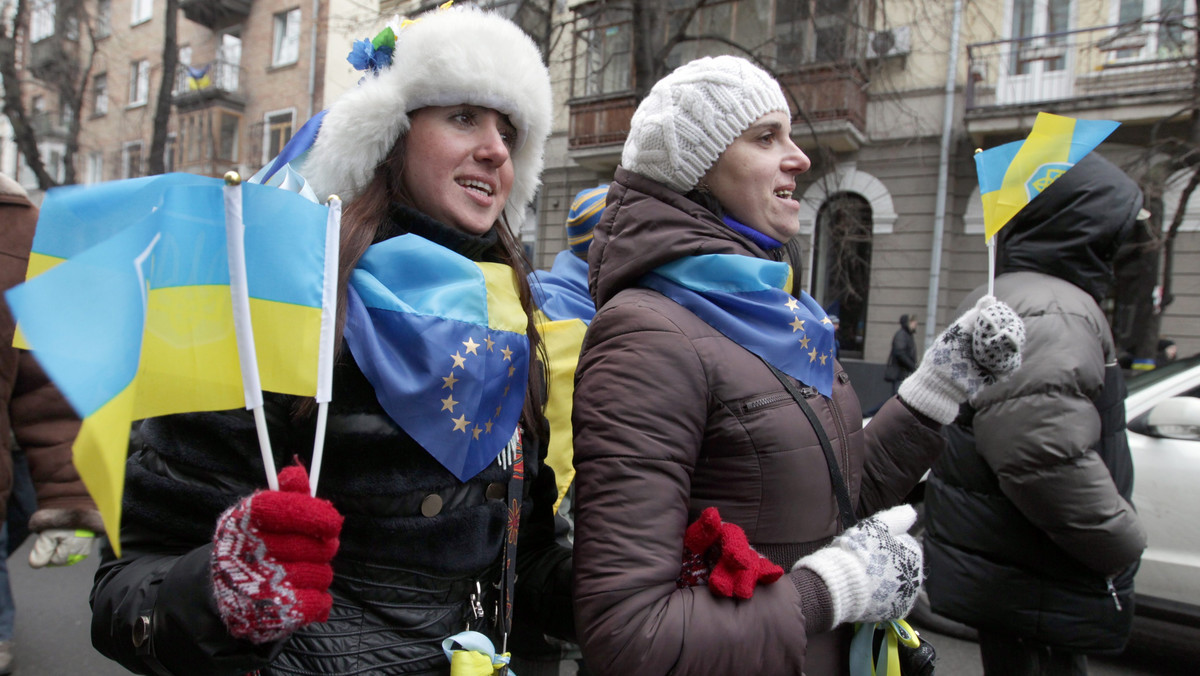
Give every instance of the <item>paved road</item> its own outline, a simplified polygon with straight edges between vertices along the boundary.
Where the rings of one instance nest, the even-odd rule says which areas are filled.
[[[17,653],[16,675],[21,676],[118,676],[130,673],[103,657],[91,647],[89,632],[90,613],[88,596],[98,561],[96,555],[73,567],[35,571],[26,564],[31,539],[8,561],[17,609],[15,642]],[[1090,676],[1170,676],[1200,673],[1200,636],[1171,627],[1153,627],[1142,625],[1130,655],[1121,659],[1091,660]],[[938,675],[943,676],[982,676],[976,644],[924,631],[939,653]],[[1191,646],[1191,650],[1180,650],[1178,645]]]
[[[16,676],[119,676],[131,673],[92,649],[90,638],[90,611],[88,599],[93,577],[98,564],[98,551],[76,566],[35,570],[28,566],[28,553],[34,539],[31,537],[9,560],[10,582],[13,588],[16,608],[15,645],[16,654],[15,671]]]

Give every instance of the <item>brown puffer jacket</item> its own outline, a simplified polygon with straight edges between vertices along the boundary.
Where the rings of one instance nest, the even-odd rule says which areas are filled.
[[[38,510],[31,516],[30,527],[35,532],[51,528],[86,528],[101,534],[103,527],[94,504],[73,465],[71,447],[79,430],[79,421],[70,406],[29,353],[12,347],[15,323],[5,303],[0,302],[0,520],[4,515],[13,480],[11,446],[13,436],[26,453],[38,498]],[[20,184],[0,173],[0,290],[6,290],[24,281],[38,213]]]
[[[724,520],[741,525],[754,547],[788,570],[798,557],[824,546],[839,531],[837,507],[826,461],[813,429],[785,389],[761,360],[665,296],[636,286],[643,274],[680,257],[714,253],[769,257],[698,204],[646,178],[619,169],[589,255],[592,294],[601,308],[590,326],[579,363],[573,416],[577,494],[575,589],[577,628],[590,669],[599,674],[846,674],[850,627],[829,630],[828,592],[817,577],[804,569],[757,591],[751,600],[717,598],[704,587],[677,589],[685,529],[706,507],[716,506]],[[889,400],[865,430],[859,404],[845,372],[837,365],[832,399],[814,394],[808,399],[829,436],[860,518],[902,501],[944,445],[936,426],[924,422],[897,399]]]

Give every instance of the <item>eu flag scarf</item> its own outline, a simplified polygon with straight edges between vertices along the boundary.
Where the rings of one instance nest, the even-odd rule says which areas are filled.
[[[459,479],[465,481],[476,475],[498,456],[512,437],[522,411],[529,369],[529,350],[525,316],[510,266],[493,263],[477,263],[414,234],[389,239],[369,247],[351,276],[344,335],[356,362],[374,388],[381,406],[398,425]]]
[[[720,254],[710,254],[679,259],[658,268],[643,279],[641,285],[659,292],[683,306],[724,335],[794,378],[828,396],[832,394],[834,350],[834,328],[822,308],[805,292],[798,300],[782,289],[790,287],[791,267],[785,263],[763,260],[747,256]]]

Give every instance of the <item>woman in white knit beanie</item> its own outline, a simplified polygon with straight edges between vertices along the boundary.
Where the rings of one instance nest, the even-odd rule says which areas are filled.
[[[296,167],[322,199],[334,192],[344,200],[336,334],[340,350],[334,371],[322,470],[314,498],[305,473],[321,423],[314,401],[267,393],[264,407],[281,490],[265,490],[254,419],[244,410],[166,416],[145,421],[128,464],[120,560],[107,553],[92,596],[94,645],[137,673],[210,674],[449,674],[452,659],[507,664],[511,627],[524,621],[536,636],[574,637],[569,595],[570,551],[554,540],[555,474],[541,464],[547,444],[542,402],[544,390],[525,259],[512,231],[537,190],[552,116],[549,75],[537,46],[510,20],[467,6],[431,12],[355,45],[350,61],[367,73],[324,114],[315,143]]]
[[[944,446],[938,431],[981,382],[1005,375],[1020,361],[1014,330],[985,335],[983,330],[1020,323],[1005,306],[976,309],[940,338],[930,367],[913,375],[930,396],[889,400],[864,430],[857,397],[836,358],[832,323],[809,294],[793,291],[793,271],[778,254],[798,230],[797,180],[812,164],[793,140],[789,105],[778,82],[742,57],[722,56],[688,62],[656,84],[637,110],[589,254],[590,289],[597,306],[578,365],[573,419],[576,477],[575,598],[578,629],[589,668],[598,674],[846,674],[854,624],[902,619],[914,602],[921,580],[921,549],[907,531],[916,517],[911,507],[899,504]],[[976,361],[970,346],[986,339],[1002,347],[996,359]]]

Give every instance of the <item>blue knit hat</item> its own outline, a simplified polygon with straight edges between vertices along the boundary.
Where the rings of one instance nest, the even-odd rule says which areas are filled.
[[[577,256],[586,260],[588,250],[593,238],[593,229],[599,222],[606,203],[608,184],[603,184],[596,187],[583,190],[577,193],[570,209],[567,222],[567,239],[570,250]]]

